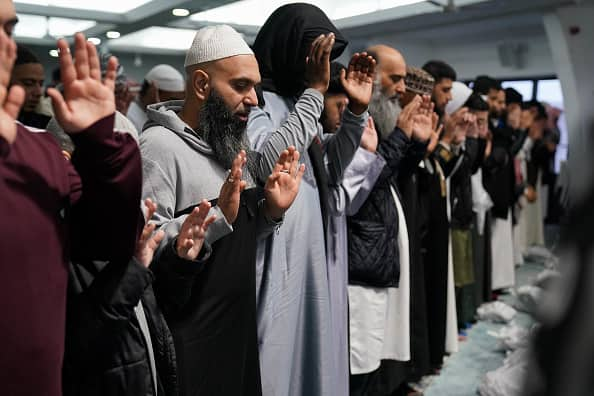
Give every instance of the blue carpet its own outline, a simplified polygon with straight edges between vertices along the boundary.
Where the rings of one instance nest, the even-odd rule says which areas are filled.
[[[483,375],[502,366],[505,355],[503,351],[499,349],[497,340],[487,333],[491,331],[498,331],[505,325],[479,321],[469,330],[467,340],[460,342],[460,351],[447,359],[439,375],[432,378],[431,383],[422,395],[429,396],[476,396],[479,383]],[[516,269],[516,282],[517,286],[533,283],[538,273],[545,268],[540,264],[528,263]],[[533,322],[532,318],[527,314],[519,312],[512,321],[523,327],[529,327]],[[514,303],[515,297],[511,295],[503,295],[500,300],[510,305]]]

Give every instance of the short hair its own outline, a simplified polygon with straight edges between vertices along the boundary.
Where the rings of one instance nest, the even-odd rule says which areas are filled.
[[[481,94],[477,93],[478,92],[473,92],[467,100],[464,105],[464,107],[469,107],[467,108],[471,111],[489,111],[489,106],[487,102],[482,98]]]
[[[487,95],[491,89],[502,90],[502,86],[501,86],[500,82],[493,78],[485,75],[481,75],[476,78],[474,82],[473,89],[476,93],[477,92],[482,95]]]
[[[530,101],[524,102],[522,107],[525,109],[536,108],[537,113],[535,119],[537,120],[548,119],[548,114],[544,105],[540,102],[536,100],[532,100]]]
[[[433,60],[426,62],[422,69],[429,73],[435,80],[436,84],[445,79],[449,79],[455,81],[457,77],[455,70],[448,64],[442,61],[438,60]]]
[[[26,64],[41,64],[39,58],[28,48],[21,45],[17,45],[17,56],[15,62],[15,66]]]
[[[346,70],[346,67],[337,61],[333,61],[330,65],[330,79],[328,88],[327,93],[332,94],[347,94],[342,84],[341,77],[341,72],[343,69]]]
[[[506,103],[506,105],[515,104],[519,104],[521,105],[523,101],[523,96],[516,90],[513,88],[509,87],[505,89]]]

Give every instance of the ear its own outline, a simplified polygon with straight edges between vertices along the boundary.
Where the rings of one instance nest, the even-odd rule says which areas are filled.
[[[193,72],[192,77],[192,88],[197,98],[202,101],[206,100],[210,91],[210,78],[208,74],[204,70],[198,69]]]

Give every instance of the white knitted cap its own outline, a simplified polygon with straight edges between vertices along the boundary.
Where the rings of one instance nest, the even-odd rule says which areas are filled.
[[[181,73],[171,66],[166,64],[161,64],[152,68],[145,76],[145,80],[149,82],[154,82],[157,88],[158,89],[171,92],[181,92],[185,90],[185,83],[183,75]]]
[[[253,52],[240,34],[230,26],[226,25],[216,25],[205,27],[197,31],[192,44],[186,55],[184,67],[194,65],[238,55],[253,55]]]
[[[461,82],[454,81],[452,87],[451,94],[452,92],[452,99],[446,106],[445,110],[447,114],[451,114],[455,112],[462,107],[471,95],[473,91],[465,84]]]

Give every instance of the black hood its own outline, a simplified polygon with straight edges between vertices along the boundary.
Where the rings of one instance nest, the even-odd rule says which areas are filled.
[[[262,78],[262,86],[264,90],[271,91],[285,97],[291,97],[299,95],[304,89],[305,60],[311,44],[315,38],[322,34],[335,33],[335,43],[329,60],[333,60],[340,56],[347,46],[348,42],[321,9],[315,6],[303,3],[295,3],[283,6],[274,11],[261,28],[253,45],[253,50],[258,61]]]

